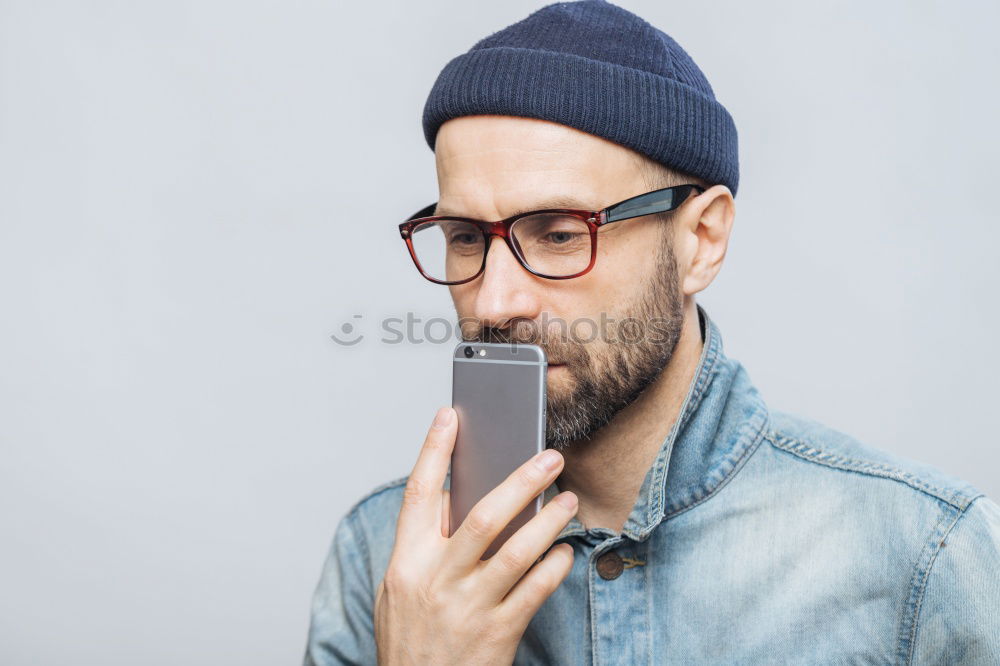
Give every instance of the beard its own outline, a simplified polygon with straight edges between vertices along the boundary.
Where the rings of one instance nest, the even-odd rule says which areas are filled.
[[[568,372],[570,387],[549,387],[547,393],[546,446],[562,451],[573,443],[589,440],[598,430],[610,422],[618,412],[633,402],[653,383],[670,361],[680,337],[683,323],[683,299],[680,290],[677,262],[670,242],[671,234],[667,226],[659,249],[653,274],[640,285],[638,293],[626,303],[613,318],[602,314],[600,324],[591,320],[577,320],[568,325],[560,319],[550,323],[524,319],[515,320],[506,328],[485,327],[477,322],[462,330],[464,341],[535,344],[543,348],[550,365],[563,365]],[[591,324],[588,336],[579,334],[581,324]],[[552,323],[559,329],[552,335]]]

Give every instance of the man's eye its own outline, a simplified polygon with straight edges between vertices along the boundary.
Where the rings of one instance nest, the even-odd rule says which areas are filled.
[[[476,244],[478,241],[476,234],[470,233],[457,233],[452,236],[450,242],[455,245],[467,245]]]
[[[546,242],[549,242],[555,244],[563,244],[577,240],[579,234],[568,231],[553,231],[548,233],[545,237]]]

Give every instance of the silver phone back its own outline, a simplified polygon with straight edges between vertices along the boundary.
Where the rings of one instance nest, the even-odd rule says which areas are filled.
[[[545,447],[546,378],[547,364],[544,351],[536,345],[515,345],[508,343],[461,343],[456,347],[453,358],[453,404],[458,416],[457,439],[451,462],[450,493],[450,534],[454,534],[474,505],[521,465]],[[508,524],[484,553],[482,559],[490,558],[512,534],[541,510],[543,497],[541,492]],[[470,346],[475,354],[470,358],[465,355]]]

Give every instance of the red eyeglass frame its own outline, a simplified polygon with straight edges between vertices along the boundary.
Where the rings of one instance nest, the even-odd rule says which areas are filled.
[[[656,190],[629,198],[598,211],[590,211],[578,209],[543,209],[520,213],[498,221],[488,221],[456,216],[425,216],[436,208],[437,202],[430,204],[399,225],[399,232],[406,245],[412,261],[422,276],[433,283],[451,286],[467,283],[481,276],[485,270],[491,239],[495,236],[503,239],[514,256],[525,270],[541,278],[559,280],[576,278],[590,272],[596,263],[597,232],[600,227],[610,223],[676,209],[689,198],[691,191],[705,192],[705,188],[695,184],[684,184]],[[591,243],[590,261],[586,268],[572,275],[558,276],[548,275],[537,271],[529,266],[510,230],[518,219],[543,213],[553,213],[568,214],[581,220],[588,226]],[[426,273],[421,265],[412,242],[413,233],[418,226],[440,220],[454,220],[469,223],[480,229],[484,236],[483,260],[479,270],[472,276],[463,280],[451,281],[439,280]]]

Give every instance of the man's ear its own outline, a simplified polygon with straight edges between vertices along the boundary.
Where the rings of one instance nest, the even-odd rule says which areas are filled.
[[[703,290],[713,281],[720,270],[724,259],[735,215],[735,203],[728,186],[719,184],[711,187],[687,202],[678,216],[681,236],[677,246],[677,258],[682,277],[682,292],[687,296]]]

